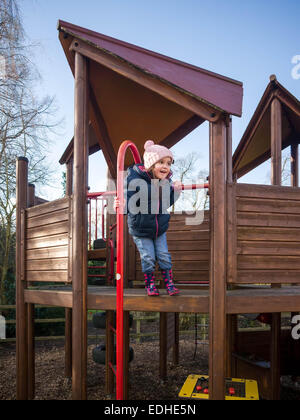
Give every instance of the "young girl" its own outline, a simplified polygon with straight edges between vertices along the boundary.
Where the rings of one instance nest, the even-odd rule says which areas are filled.
[[[171,166],[173,162],[173,156],[171,151],[166,147],[154,144],[153,140],[148,140],[144,146],[145,152],[143,156],[144,164],[136,164],[128,168],[127,183],[127,198],[128,224],[129,232],[132,236],[135,243],[140,254],[142,269],[145,279],[145,288],[149,296],[158,296],[159,292],[155,285],[154,273],[156,262],[159,264],[168,294],[171,296],[179,293],[173,282],[171,257],[168,251],[166,232],[168,228],[170,216],[166,209],[172,206],[180,194],[180,190],[175,191],[174,187],[178,187],[181,183],[177,182],[171,183]]]

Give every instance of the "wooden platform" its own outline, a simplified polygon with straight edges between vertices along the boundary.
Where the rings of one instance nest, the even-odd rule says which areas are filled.
[[[226,312],[229,314],[271,312],[295,312],[300,311],[300,287],[292,287],[272,288],[262,287],[260,288],[244,288],[233,290],[228,290],[226,296]],[[165,290],[160,290],[160,296],[156,297],[148,297],[145,293],[145,289],[124,289],[124,311],[180,312],[209,313],[209,292],[205,287],[204,290],[199,289],[181,290],[180,294],[176,296],[168,296]],[[72,291],[70,287],[58,287],[38,289],[29,289],[25,290],[25,302],[28,303],[51,305],[72,308]],[[93,309],[112,310],[116,309],[116,289],[112,287],[102,287],[90,286],[88,289],[88,308]]]

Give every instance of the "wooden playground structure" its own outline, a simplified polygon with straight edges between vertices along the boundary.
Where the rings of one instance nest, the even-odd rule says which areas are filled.
[[[300,103],[272,76],[257,108],[236,150],[232,156],[232,116],[240,117],[242,113],[243,86],[240,82],[74,25],[60,21],[58,27],[60,40],[75,79],[75,120],[74,137],[59,161],[67,167],[66,197],[55,201],[37,204],[33,185],[28,185],[27,158],[18,158],[17,165],[16,271],[17,295],[17,399],[34,399],[34,305],[41,304],[64,307],[66,312],[65,352],[66,356],[65,374],[72,377],[73,399],[87,399],[87,309],[106,310],[106,393],[113,394],[116,375],[116,399],[129,398],[129,311],[160,312],[160,376],[167,377],[167,353],[172,347],[175,363],[179,360],[178,313],[209,313],[209,399],[225,399],[225,377],[257,378],[261,397],[279,400],[280,374],[299,375],[299,346],[289,333],[281,330],[280,314],[300,312],[300,190],[298,186],[298,145],[300,141]],[[172,254],[174,278],[181,290],[180,296],[171,297],[162,291],[156,299],[147,296],[142,286],[141,265],[133,242],[128,234],[124,216],[107,211],[105,248],[89,249],[88,240],[90,231],[87,202],[94,195],[88,191],[88,157],[101,149],[107,163],[109,177],[116,181],[117,195],[122,193],[122,184],[118,177],[119,170],[133,163],[132,154],[125,152],[129,147],[136,159],[148,137],[170,148],[205,121],[209,121],[209,208],[201,225],[185,225],[185,214],[172,214],[168,237],[169,248]],[[237,330],[237,314],[271,313],[271,331],[242,333]],[[236,180],[271,157],[271,185],[242,184]],[[88,260],[105,262],[107,273],[105,286],[88,286]],[[291,186],[281,186],[281,151],[287,147],[291,148]],[[264,368],[244,353],[256,354],[269,362]],[[117,366],[113,367],[115,332],[117,337]],[[114,310],[118,310],[116,331],[111,326]],[[124,162],[119,166],[118,153],[122,144]],[[112,197],[110,193],[94,194],[100,199]],[[115,256],[118,264],[114,274]],[[124,145],[125,138],[133,141]]]

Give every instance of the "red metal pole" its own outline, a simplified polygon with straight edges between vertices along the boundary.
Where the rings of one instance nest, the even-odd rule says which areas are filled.
[[[117,400],[123,400],[123,368],[124,364],[123,353],[123,342],[124,338],[123,331],[123,305],[124,273],[124,260],[123,256],[124,244],[124,216],[123,218],[124,210],[124,162],[127,149],[130,148],[134,158],[135,163],[141,163],[141,159],[137,148],[133,142],[126,140],[121,145],[118,152],[117,163],[117,198],[120,205],[116,207],[117,219],[117,271],[116,275],[117,293],[117,300],[116,304],[117,308],[116,315],[116,324],[117,328],[116,339],[116,396]]]
[[[97,240],[98,239],[97,234],[98,227],[97,224],[98,210],[98,206],[97,199],[98,199],[96,196],[95,201],[95,240]]]
[[[203,189],[209,188],[209,183],[206,183],[202,184],[187,184],[189,185],[182,184],[178,187],[175,187],[175,189],[189,190],[196,189],[200,189],[205,188]],[[104,191],[106,192],[101,192],[87,193],[87,197],[90,198],[97,198],[95,197],[101,198],[105,198],[108,196],[112,196],[117,194],[117,192],[115,191]]]
[[[135,163],[141,163],[140,155],[137,148],[132,141],[126,140],[120,146],[117,159],[117,191],[108,191],[104,192],[88,193],[87,197],[91,199],[98,197],[103,198],[116,194],[119,204],[116,208],[117,224],[116,222],[117,230],[117,263],[116,284],[117,288],[116,305],[117,310],[116,323],[116,396],[117,400],[123,400],[123,380],[124,372],[123,345],[124,339],[123,328],[124,324],[123,315],[123,302],[124,280],[124,224],[124,220],[123,216],[124,212],[124,167],[125,155],[128,148],[131,150]],[[184,184],[174,188],[180,190],[188,190],[204,188],[209,188],[209,183],[198,184],[184,185]],[[111,246],[111,262],[113,266],[113,246]],[[104,210],[102,206],[102,211]]]
[[[107,202],[105,205],[103,200],[102,199],[102,239],[106,241],[107,238],[105,236],[105,209],[107,206]]]
[[[109,281],[111,285],[113,285],[114,269],[114,247],[113,242],[110,238],[109,240],[110,254],[110,268]]]
[[[92,225],[91,220],[91,208],[92,204],[90,203],[92,203],[90,199],[89,202],[89,249],[91,249],[91,223]]]
[[[102,198],[102,197],[104,198],[108,196],[116,195],[116,191],[104,191],[106,192],[101,192],[87,193],[87,198],[95,198],[97,197]]]
[[[177,190],[189,190],[200,189],[204,189],[209,188],[209,183],[206,183],[202,184],[192,184],[184,185],[186,184],[181,184],[181,186],[177,187],[174,188]]]

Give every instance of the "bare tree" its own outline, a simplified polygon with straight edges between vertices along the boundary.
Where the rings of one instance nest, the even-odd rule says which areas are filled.
[[[281,184],[284,185],[289,186],[291,181],[290,182],[291,176],[291,159],[290,148],[286,148],[286,149],[282,151],[281,166]],[[266,183],[270,183],[271,176],[271,172],[269,169],[266,174]]]
[[[59,123],[54,120],[55,110],[53,98],[48,96],[40,98],[35,89],[39,82],[39,75],[37,69],[31,61],[29,56],[32,46],[27,43],[25,36],[17,0],[1,0],[0,5],[0,221],[1,225],[0,246],[0,302],[5,303],[5,281],[10,263],[9,258],[11,254],[12,241],[14,236],[15,218],[15,164],[17,156],[26,156],[29,161],[29,182],[46,184],[51,178],[51,172],[46,162],[45,156],[49,145],[49,135]]]
[[[290,167],[291,162],[291,158],[289,154],[287,156],[286,152],[282,157],[282,177],[281,182],[282,180],[282,185],[290,185],[291,173],[291,165]]]
[[[200,181],[204,181],[209,173],[204,169],[199,169],[198,162],[200,158],[200,154],[196,152],[190,152],[185,156],[181,158],[175,159],[175,162],[172,168],[173,174],[173,178],[179,181],[184,184],[193,183],[197,183]],[[196,211],[205,209],[207,205],[207,195],[205,190],[198,190],[186,191],[177,202],[173,205],[172,209],[173,213],[176,209],[185,210]]]

